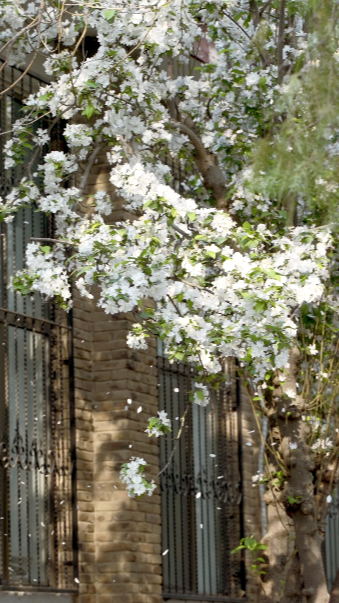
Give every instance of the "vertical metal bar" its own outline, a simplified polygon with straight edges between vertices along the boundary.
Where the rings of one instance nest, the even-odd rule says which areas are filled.
[[[36,579],[38,585],[40,585],[41,580],[41,576],[40,569],[41,571],[40,550],[40,531],[41,533],[39,518],[39,476],[37,464],[37,456],[39,447],[38,440],[38,427],[37,423],[38,413],[37,386],[37,368],[36,364],[37,345],[36,334],[34,331],[33,336],[33,369],[34,379],[33,402],[33,438],[35,450],[35,454],[33,470],[33,480],[35,495],[35,523],[36,545],[36,564],[37,568]]]
[[[70,427],[70,434],[71,456],[72,469],[71,478],[71,493],[72,515],[72,537],[73,581],[78,580],[78,543],[77,520],[77,499],[76,476],[77,469],[76,464],[76,432],[75,409],[75,393],[74,370],[74,351],[73,347],[74,343],[73,328],[73,316],[71,310],[68,315],[68,326],[70,326],[71,330],[68,335],[68,350],[69,384]],[[75,582],[71,585],[74,587]]]
[[[9,477],[10,467],[10,443],[9,428],[10,424],[9,411],[9,370],[8,349],[9,329],[7,321],[7,313],[5,313],[4,327],[5,359],[4,365],[5,379],[5,417],[6,443],[8,458],[7,468],[5,472],[6,488],[6,498],[4,506],[4,575],[5,583],[9,584],[9,570],[11,559],[11,546],[10,531],[11,527],[10,514],[10,481]]]
[[[27,532],[26,536],[27,556],[27,573],[28,583],[31,584],[31,541],[30,518],[30,500],[29,477],[29,431],[28,408],[28,380],[27,361],[28,357],[27,342],[27,337],[26,320],[25,318],[24,327],[24,401],[25,447],[26,456],[25,463],[26,467],[24,488],[26,499],[26,512]]]
[[[212,594],[212,578],[211,555],[211,535],[212,537],[210,526],[210,501],[208,491],[208,481],[206,487],[206,498],[202,499],[202,506],[205,510],[207,529],[207,534],[204,530],[204,538],[206,533],[207,547],[208,576],[207,594]],[[209,473],[208,470],[208,428],[208,412],[206,407],[202,409],[204,417],[205,450],[205,457],[204,461],[205,463],[206,479],[208,480]],[[205,527],[205,518],[204,520],[204,529]]]
[[[50,508],[51,486],[47,471],[48,465],[48,453],[50,440],[49,436],[50,424],[50,412],[48,402],[48,390],[46,380],[46,356],[47,336],[41,335],[41,365],[42,381],[41,386],[42,418],[40,430],[43,441],[43,450],[45,470],[45,475],[43,488],[44,490],[44,524],[46,527],[45,542],[46,552],[45,550],[46,562],[45,567],[46,571],[45,580],[47,585],[51,585],[51,560],[50,553],[51,531],[51,517]]]
[[[174,554],[173,558],[174,562],[174,574],[175,588],[175,592],[178,592],[177,566],[177,543],[176,512],[176,503],[175,480],[175,457],[172,461],[173,474],[174,478],[172,497],[172,506],[173,530],[173,534]],[[173,416],[173,371],[170,372],[170,416],[174,417]],[[172,442],[171,451],[172,452],[174,444]]]
[[[240,500],[239,509],[240,529],[239,540],[244,537],[245,532],[244,521],[244,508],[243,485],[243,470],[242,447],[243,444],[242,439],[242,409],[241,386],[240,377],[238,373],[238,364],[235,360],[236,374],[236,388],[237,408],[238,430],[238,451],[239,473],[239,482]],[[240,565],[240,584],[242,590],[246,591],[246,571],[244,553],[242,550]]]
[[[167,529],[167,547],[171,549],[170,530],[170,486],[168,478],[168,472],[166,472],[167,479],[166,498],[166,507]],[[167,562],[168,572],[168,588],[171,592],[172,589],[171,568],[172,570],[170,561],[174,552],[170,550],[168,556]],[[168,412],[167,401],[167,381],[166,374],[164,371],[163,388],[163,398],[164,408],[166,412]],[[165,459],[169,458],[169,440],[168,435],[165,440]],[[165,360],[166,359],[162,358],[163,368],[165,368]],[[175,556],[175,549],[174,554]]]
[[[199,500],[200,510],[200,519],[196,524],[196,531],[200,530],[201,537],[202,559],[202,574],[203,594],[206,594],[206,587],[205,564],[205,535],[204,530],[206,530],[206,526],[204,526],[203,501],[201,500],[203,496],[202,464],[202,456],[201,427],[201,414],[205,410],[200,406],[197,407],[198,423],[198,443],[199,455],[197,461],[198,461],[199,473],[200,477],[201,497]],[[196,546],[196,563],[198,566],[198,560],[199,552]],[[202,594],[199,591],[199,585],[198,580],[196,584],[197,589],[197,593]],[[197,573],[197,579],[198,577],[198,571]]]
[[[16,471],[17,475],[17,496],[18,530],[18,565],[19,581],[22,585],[22,532],[21,509],[21,448],[20,402],[19,374],[18,345],[18,334],[17,323],[14,327],[15,365],[15,419],[16,429],[17,451],[17,467]],[[15,512],[13,508],[13,513],[15,518]],[[13,575],[14,577],[14,570]]]
[[[178,501],[180,508],[180,534],[181,538],[180,561],[180,571],[181,575],[180,584],[180,589],[185,593],[185,579],[186,569],[185,546],[185,529],[183,507],[184,506],[183,491],[184,486],[183,479],[183,456],[186,436],[183,432],[182,437],[179,441],[179,492]],[[184,403],[184,394],[182,386],[181,371],[180,368],[177,373],[176,388],[178,390],[177,395],[177,402],[176,413],[179,418],[182,416]]]
[[[63,368],[62,337],[60,327],[56,333],[56,342],[58,345],[58,349],[56,357],[56,364],[59,375],[59,418],[60,427],[58,431],[58,443],[60,442],[61,467],[66,468],[65,447],[65,417],[63,383]],[[67,551],[67,520],[66,516],[68,503],[66,489],[66,476],[63,470],[59,476],[61,483],[62,493],[61,491],[62,501],[59,501],[61,509],[59,513],[61,525],[62,539],[62,544],[61,555],[63,560],[64,568],[63,574],[64,584],[66,585],[68,581],[67,578],[68,569],[66,561]]]
[[[4,583],[5,578],[4,573],[5,549],[5,539],[4,535],[6,502],[6,476],[5,472],[6,454],[8,455],[8,446],[6,452],[6,435],[5,394],[5,382],[4,365],[5,361],[4,338],[4,325],[2,322],[0,325],[0,386],[1,390],[0,397],[0,584]]]

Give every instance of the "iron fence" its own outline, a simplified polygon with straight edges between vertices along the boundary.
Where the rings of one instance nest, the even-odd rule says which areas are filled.
[[[170,364],[166,358],[158,357],[160,409],[165,410],[173,420],[173,432],[161,438],[161,461],[163,468],[171,457],[171,462],[161,477],[162,509],[162,533],[164,598],[175,598],[205,601],[231,601],[240,598],[245,587],[244,562],[230,552],[238,545],[243,532],[242,517],[241,438],[239,405],[240,401],[235,366],[232,362],[227,365],[227,379],[224,385],[216,394],[212,404],[206,407],[193,404],[185,419],[184,427],[180,439],[176,440],[180,427],[180,420],[188,404],[188,392],[193,389],[194,370],[185,364]]]
[[[24,250],[32,237],[53,237],[53,220],[39,212],[33,206],[21,210],[11,222],[1,223],[0,230],[0,589],[9,591],[50,590],[60,592],[77,592],[77,556],[74,419],[72,337],[72,317],[50,303],[44,302],[39,294],[23,297],[10,288],[11,277],[24,266]],[[9,89],[0,99],[0,170],[1,195],[8,193],[23,172],[13,168],[5,171],[3,161],[3,147],[10,134],[11,125],[20,114],[23,98],[39,88],[41,81],[30,75],[26,75],[12,87],[20,75],[19,69],[5,67],[1,74],[2,90]],[[58,145],[58,134],[52,144]],[[42,127],[37,121],[35,127]]]

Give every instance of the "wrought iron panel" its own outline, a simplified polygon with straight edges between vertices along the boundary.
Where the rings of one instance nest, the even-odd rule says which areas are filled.
[[[166,411],[173,420],[173,432],[160,438],[161,460],[163,468],[173,454],[172,461],[161,477],[162,509],[163,584],[164,596],[169,598],[183,594],[187,598],[211,601],[230,600],[239,597],[244,586],[244,564],[229,552],[238,545],[242,534],[241,448],[240,431],[239,397],[234,363],[227,365],[227,382],[216,394],[212,404],[206,407],[193,404],[188,413],[180,440],[176,440],[180,426],[180,420],[188,404],[188,393],[193,387],[194,372],[192,368],[183,364],[170,364],[166,358],[158,358],[160,408]]]
[[[35,590],[65,592],[77,592],[77,546],[76,521],[74,404],[71,316],[49,303],[44,302],[38,293],[24,297],[10,289],[12,275],[24,266],[24,251],[31,237],[53,237],[53,221],[31,207],[21,210],[12,222],[2,223],[0,229],[0,589],[10,591]],[[0,123],[2,132],[10,130],[10,124],[19,116],[23,97],[39,88],[40,81],[28,74],[0,100]],[[14,168],[3,170],[3,146],[6,138],[1,136],[0,171],[0,192],[5,195],[15,183],[20,175]],[[2,89],[6,88],[20,75],[19,70],[7,67],[2,73]]]
[[[324,547],[323,546],[326,573],[329,591],[331,591],[332,585],[336,576],[336,574],[339,568],[339,496],[338,489],[336,489],[333,496],[333,499],[329,507],[329,513],[327,518]]]

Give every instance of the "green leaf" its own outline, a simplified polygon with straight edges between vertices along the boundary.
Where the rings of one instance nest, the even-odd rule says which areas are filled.
[[[196,218],[196,214],[193,212],[188,212],[187,217],[188,215],[189,220],[193,222]]]
[[[232,550],[231,553],[232,554],[234,554],[241,550],[247,548],[243,545],[239,545],[239,546]]]
[[[256,303],[254,307],[257,312],[261,312],[265,309],[266,305],[265,302],[261,301],[260,301]]]
[[[48,254],[51,250],[50,246],[40,246],[41,251],[46,254]]]
[[[88,104],[84,110],[83,109],[82,115],[84,115],[89,119],[92,117],[95,111],[94,105]]]
[[[105,18],[109,23],[112,20],[116,13],[116,10],[111,9],[107,9],[103,11],[103,13]]]
[[[205,396],[203,391],[198,389],[197,389],[195,393],[196,393],[197,397],[202,401],[206,400],[205,399]]]
[[[279,281],[281,281],[281,278],[279,274],[277,273],[272,269],[265,269],[264,271],[269,277]]]
[[[250,223],[248,222],[244,222],[242,226],[245,231],[248,232],[252,232],[252,228]]]
[[[253,239],[249,240],[246,244],[246,248],[247,247],[251,249],[257,247],[259,243],[259,241],[255,239]]]

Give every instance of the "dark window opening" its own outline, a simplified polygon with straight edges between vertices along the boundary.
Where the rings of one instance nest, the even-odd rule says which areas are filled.
[[[228,382],[216,395],[212,405],[204,407],[193,404],[187,416],[180,441],[176,440],[182,416],[188,403],[188,392],[192,389],[194,377],[193,369],[183,364],[170,364],[166,358],[158,357],[160,410],[165,410],[173,421],[173,431],[160,438],[161,466],[165,466],[175,446],[177,445],[171,464],[161,477],[162,515],[163,592],[165,598],[198,599],[202,601],[219,601],[241,596],[244,586],[244,566],[237,556],[229,553],[237,546],[242,535],[242,503],[239,411],[239,398],[234,364],[229,364]]]
[[[53,221],[33,207],[22,209],[11,222],[0,224],[0,591],[36,590],[62,592],[77,592],[77,549],[76,526],[74,421],[71,322],[69,315],[42,299],[38,293],[23,297],[9,287],[13,275],[24,266],[24,251],[31,237],[53,237]],[[28,75],[0,100],[0,127],[5,132],[19,115],[23,96],[38,89],[39,81]],[[3,170],[3,148],[6,138],[1,136],[0,173],[1,194],[6,194],[21,176],[15,168]],[[20,72],[12,67],[3,71],[2,90],[16,80]]]

